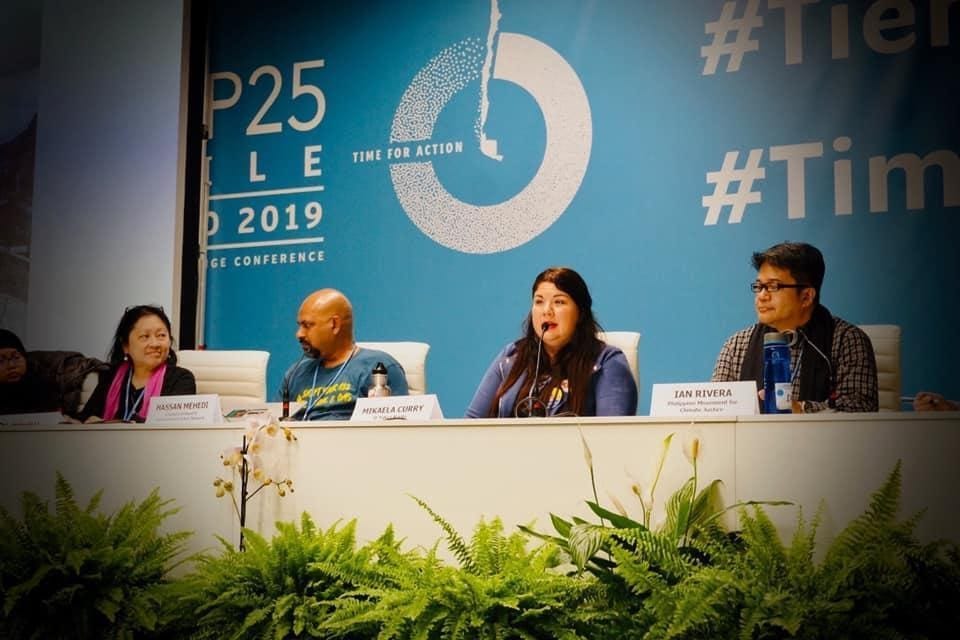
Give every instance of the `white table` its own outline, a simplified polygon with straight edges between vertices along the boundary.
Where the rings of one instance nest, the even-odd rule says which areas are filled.
[[[481,516],[501,516],[507,527],[536,520],[541,530],[551,530],[547,513],[590,515],[583,502],[593,497],[577,424],[591,446],[601,503],[612,505],[607,493],[615,495],[637,519],[640,512],[625,469],[645,485],[666,434],[676,433],[657,495],[658,506],[692,471],[682,452],[682,440],[695,436],[703,440],[699,477],[704,481],[722,478],[726,503],[749,499],[784,499],[796,502],[810,518],[823,498],[826,508],[819,539],[829,540],[848,521],[861,513],[898,458],[903,460],[903,514],[929,508],[917,531],[924,540],[942,536],[960,541],[960,518],[955,514],[960,483],[960,413],[882,413],[766,416],[704,420],[632,418],[465,420],[411,423],[294,423],[299,440],[285,458],[297,492],[282,499],[265,491],[253,500],[248,525],[269,533],[275,519],[293,519],[306,509],[322,527],[338,519],[358,518],[358,535],[364,540],[376,537],[390,521],[410,544],[432,545],[443,533],[406,494],[420,496],[466,536]],[[214,498],[213,478],[225,471],[219,461],[220,450],[240,444],[242,427],[153,427],[146,425],[50,426],[0,427],[0,504],[19,514],[19,494],[25,488],[52,497],[55,470],[61,470],[84,502],[96,489],[105,488],[103,506],[110,509],[130,499],[141,499],[155,486],[182,509],[167,527],[193,530],[192,549],[215,547],[214,533],[236,540],[238,530],[229,500]],[[768,511],[782,532],[792,532],[797,518],[795,507],[771,507]]]

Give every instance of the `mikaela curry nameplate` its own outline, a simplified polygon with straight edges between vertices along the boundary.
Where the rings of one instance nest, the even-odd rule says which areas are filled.
[[[760,412],[756,385],[752,380],[731,382],[679,383],[662,383],[653,385],[650,415],[658,417],[678,417],[731,416],[756,415]]]
[[[436,394],[420,395],[390,396],[358,399],[350,421],[412,420],[419,421],[444,419]]]
[[[204,426],[225,424],[221,411],[219,394],[204,394],[202,395],[167,396],[155,396],[150,398],[149,409],[146,423],[154,425],[193,425]]]

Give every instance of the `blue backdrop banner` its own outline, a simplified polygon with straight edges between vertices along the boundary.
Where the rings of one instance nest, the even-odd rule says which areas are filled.
[[[851,2],[800,0],[637,2],[633,0],[426,0],[408,2],[215,2],[210,40],[209,161],[211,184],[205,333],[207,348],[253,348],[270,350],[270,388],[276,391],[282,372],[299,354],[294,324],[300,300],[316,288],[338,287],[354,302],[358,340],[415,340],[431,343],[426,382],[448,417],[461,416],[485,368],[503,344],[519,336],[534,276],[548,265],[570,265],[586,277],[603,328],[640,331],[641,413],[648,411],[651,383],[707,380],[725,337],[754,322],[750,254],[786,239],[818,245],[828,262],[821,299],[832,312],[854,323],[892,323],[903,327],[903,392],[931,388],[959,398],[957,338],[960,213],[959,2],[894,0]]]

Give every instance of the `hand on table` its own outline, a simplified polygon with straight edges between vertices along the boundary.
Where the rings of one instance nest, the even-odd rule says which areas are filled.
[[[940,394],[924,391],[916,394],[913,403],[913,407],[915,411],[953,411],[960,410],[958,403],[949,400]]]

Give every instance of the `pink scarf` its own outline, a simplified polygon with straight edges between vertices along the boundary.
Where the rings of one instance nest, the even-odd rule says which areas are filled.
[[[124,361],[118,369],[108,391],[103,419],[108,420],[116,419],[119,408],[121,393],[126,393],[125,384],[130,365],[129,361]],[[160,395],[167,366],[165,362],[152,373],[144,388],[140,408],[137,413],[146,419],[149,409],[150,398],[156,395]]]

